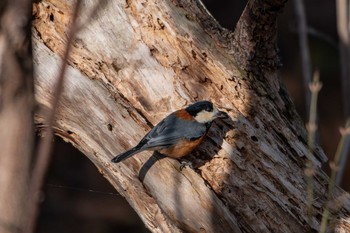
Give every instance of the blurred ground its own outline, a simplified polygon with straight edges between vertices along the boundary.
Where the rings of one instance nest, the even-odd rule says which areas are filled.
[[[115,191],[107,181],[100,175],[95,167],[89,160],[70,145],[56,138],[53,158],[51,164],[49,175],[46,182],[44,200],[37,233],[80,232],[106,233],[110,232],[135,233],[148,232],[139,218],[127,203],[124,198],[116,194],[112,195],[106,193],[115,193]],[[331,158],[333,157],[340,137],[338,128],[344,124],[342,108],[340,80],[340,70],[337,46],[324,40],[318,36],[309,36],[310,51],[313,65],[319,69],[323,86],[319,100],[319,117],[320,143],[326,154]],[[293,1],[289,1],[283,13],[279,19],[279,40],[280,54],[284,65],[280,71],[280,77],[287,87],[299,113],[305,121],[306,112],[303,98],[304,94],[301,78],[300,62],[298,40],[295,30],[295,22],[293,10]],[[333,42],[337,44],[337,37],[335,11],[335,1],[323,0],[309,0],[305,1],[308,25],[319,32],[327,35]],[[233,29],[247,1],[237,0],[205,0],[204,2],[212,13],[223,26],[229,29]],[[343,179],[342,187],[349,191],[350,183],[347,179]],[[88,192],[90,188],[104,193]],[[346,170],[345,177],[350,176],[350,169]],[[328,171],[327,163],[324,168]]]

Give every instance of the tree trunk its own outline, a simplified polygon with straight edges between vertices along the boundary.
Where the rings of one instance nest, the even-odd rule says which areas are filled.
[[[277,75],[279,64],[276,45],[276,17],[284,5],[284,0],[249,1],[234,32],[222,28],[211,16],[199,1],[166,0],[162,1],[129,0],[103,2],[97,9],[91,1],[84,1],[80,22],[82,26],[74,42],[65,85],[56,119],[56,133],[82,151],[109,181],[129,202],[138,213],[148,228],[155,232],[309,232],[318,230],[325,201],[327,178],[319,168],[326,158],[321,149],[317,147],[313,159],[317,170],[314,182],[315,193],[314,212],[309,220],[307,214],[307,196],[304,170],[308,151],[304,127]],[[152,126],[156,124],[168,114],[197,100],[209,99],[230,115],[229,119],[215,121],[205,142],[187,158],[194,164],[194,169],[187,168],[179,172],[179,162],[170,158],[161,159],[149,152],[143,152],[119,164],[110,163],[111,158],[135,145]],[[45,0],[34,4],[34,60],[36,67],[36,96],[41,108],[36,117],[38,128],[42,124],[45,111],[50,109],[51,94],[65,44],[73,1]],[[350,203],[347,194],[338,189],[336,196],[342,196],[342,206],[331,210],[335,217],[331,220],[339,230],[350,226],[344,216],[349,214]]]
[[[33,68],[31,48],[31,1],[23,0],[5,1],[0,2],[0,109],[0,232],[4,233],[21,232],[24,228],[26,220],[27,201],[29,174],[33,150],[34,134],[34,103]]]

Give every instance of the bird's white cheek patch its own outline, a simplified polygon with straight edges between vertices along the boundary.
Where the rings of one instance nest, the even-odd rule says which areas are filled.
[[[202,111],[200,112],[199,112],[195,118],[196,121],[200,123],[206,123],[211,121],[215,118],[215,114],[214,110],[213,112]]]

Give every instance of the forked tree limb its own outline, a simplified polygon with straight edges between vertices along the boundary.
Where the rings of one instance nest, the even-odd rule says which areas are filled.
[[[276,46],[276,18],[285,1],[249,1],[234,34],[222,28],[209,14],[199,1],[160,1],[131,0],[109,2],[78,36],[75,40],[61,103],[57,112],[56,133],[82,151],[119,192],[129,201],[152,232],[310,232],[318,229],[325,200],[327,178],[319,168],[327,160],[320,147],[315,151],[314,162],[316,166],[314,214],[309,222],[306,213],[306,185],[304,173],[307,150],[304,127],[276,73],[278,62]],[[196,168],[179,171],[179,162],[168,158],[160,159],[148,152],[141,153],[119,164],[109,162],[112,157],[136,144],[149,129],[169,113],[194,101],[208,99],[229,113],[230,119],[215,121],[206,141],[188,157]],[[70,16],[71,2],[55,0],[48,0],[35,4],[34,17],[34,49],[36,69],[36,96],[43,112],[50,108],[49,102],[60,59],[66,40],[65,35]],[[337,194],[343,196],[341,208],[332,211],[338,217],[331,220],[339,228],[349,226],[345,218],[349,213],[350,203],[347,194],[338,189]],[[271,32],[267,33],[257,24],[257,30],[251,31],[245,17],[261,23],[266,19]],[[94,3],[86,1],[80,18],[83,23]],[[248,43],[241,44],[247,33],[252,33]],[[43,122],[41,111],[37,115],[38,127]],[[247,51],[255,52],[256,56],[252,58]],[[255,8],[264,6],[265,12]]]

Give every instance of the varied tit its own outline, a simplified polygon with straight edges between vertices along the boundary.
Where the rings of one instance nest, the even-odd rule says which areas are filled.
[[[210,127],[214,119],[223,113],[218,110],[210,101],[199,101],[183,109],[174,112],[169,115],[160,122],[149,132],[143,138],[136,146],[125,152],[113,158],[112,162],[118,163],[142,151],[147,150],[156,151],[166,156],[173,158],[180,158],[188,154],[202,142]]]

